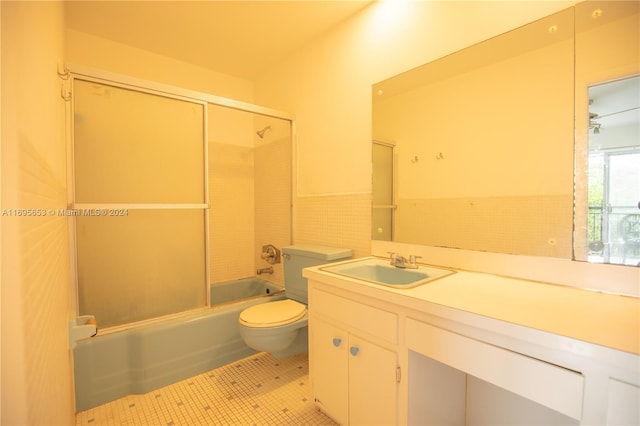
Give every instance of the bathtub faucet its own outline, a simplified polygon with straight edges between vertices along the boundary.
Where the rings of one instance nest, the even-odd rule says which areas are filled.
[[[273,274],[274,270],[273,271],[273,267],[265,267],[267,268],[263,268],[257,269],[257,275],[260,275],[264,273]]]

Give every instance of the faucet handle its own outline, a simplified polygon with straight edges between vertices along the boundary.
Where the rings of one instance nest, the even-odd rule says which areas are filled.
[[[410,265],[415,266],[416,264],[416,260],[420,258],[422,258],[422,256],[410,255],[409,257],[409,261]]]
[[[408,264],[408,262],[406,258],[402,256],[397,256],[395,260],[395,264],[394,265],[398,268],[406,268]]]

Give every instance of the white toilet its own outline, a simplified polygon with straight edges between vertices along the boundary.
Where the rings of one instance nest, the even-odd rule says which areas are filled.
[[[344,260],[352,256],[352,250],[348,249],[314,245],[295,245],[287,247],[283,247],[285,290],[286,299],[255,305],[242,311],[239,318],[240,334],[247,345],[254,350],[268,352],[277,357],[284,357],[308,351],[308,339],[307,326],[308,322],[307,307],[308,300],[307,279],[302,276],[303,268]]]

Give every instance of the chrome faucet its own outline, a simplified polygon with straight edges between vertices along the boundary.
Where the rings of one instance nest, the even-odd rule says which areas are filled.
[[[257,269],[257,275],[260,275],[265,273],[272,274],[274,273],[274,271],[273,267],[265,267],[267,268],[263,268]]]
[[[410,255],[408,261],[406,258],[395,253],[390,252],[390,264],[398,268],[414,269],[418,269],[418,266],[415,260],[422,257],[420,256]]]

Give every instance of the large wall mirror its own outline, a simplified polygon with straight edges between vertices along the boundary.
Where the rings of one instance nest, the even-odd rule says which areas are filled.
[[[639,2],[586,2],[373,85],[373,186],[372,239],[378,240],[503,253],[637,265],[640,260],[640,241],[633,240],[633,224],[627,236],[623,236],[623,218],[639,214],[640,188],[638,132],[638,75],[640,71],[639,45]]]

